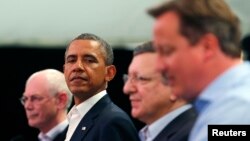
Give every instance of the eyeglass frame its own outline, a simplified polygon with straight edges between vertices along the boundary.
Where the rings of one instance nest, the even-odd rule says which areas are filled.
[[[123,78],[124,84],[125,84],[129,81],[135,84],[141,84],[143,85],[153,80],[154,79],[156,78],[154,77],[148,77],[140,75],[134,75],[130,76],[129,74],[123,74]],[[161,82],[165,85],[168,85],[168,81],[167,78],[162,76],[161,78]],[[128,78],[131,77],[133,78]]]
[[[45,99],[49,100],[51,97],[49,97],[38,95],[32,95],[28,97],[27,96],[23,96],[20,98],[19,99],[22,105],[24,106],[28,100],[34,104],[41,104],[41,102]]]
[[[155,78],[153,77],[148,77],[141,75],[135,75],[123,74],[123,78],[124,84],[128,82],[129,81],[134,84],[142,84],[143,85],[153,80]]]

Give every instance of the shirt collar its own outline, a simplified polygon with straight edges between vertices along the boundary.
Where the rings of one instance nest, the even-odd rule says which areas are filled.
[[[230,68],[224,72],[220,75],[205,88],[201,93],[195,102],[194,101],[195,108],[198,112],[199,113],[203,111],[208,105],[218,99],[223,98],[223,94],[227,92],[224,91],[228,90],[229,87],[233,87],[238,84],[237,80],[243,80],[238,78],[241,78],[242,74],[247,73],[246,70],[250,70],[245,67],[249,67],[249,62],[245,62],[236,65]],[[233,80],[235,81],[232,81]]]
[[[145,133],[147,137],[147,139],[152,140],[163,130],[166,126],[178,116],[185,111],[191,108],[193,106],[190,104],[186,104],[188,105],[184,105],[173,111],[169,113],[167,113],[162,117],[157,120],[151,124],[150,125],[146,125],[145,127],[140,130],[139,134],[140,138],[144,138],[143,137]]]
[[[39,133],[38,138],[40,139],[44,137],[42,136],[46,136],[51,140],[52,140],[60,133],[68,126],[68,121],[66,118],[65,120],[54,127],[46,133],[45,134],[41,132]]]
[[[72,107],[67,116],[68,120],[69,120],[73,113],[74,114],[76,112],[82,117],[80,118],[84,117],[85,114],[98,102],[101,98],[107,94],[107,92],[108,91],[104,90],[86,100],[78,105],[77,106],[75,105]]]

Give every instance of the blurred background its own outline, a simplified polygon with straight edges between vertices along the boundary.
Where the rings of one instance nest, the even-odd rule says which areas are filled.
[[[54,68],[62,71],[62,67],[64,62],[64,51],[70,40],[82,33],[93,33],[108,41],[112,46],[114,50],[115,60],[114,64],[117,66],[118,72],[115,78],[110,84],[108,90],[112,100],[123,109],[130,114],[130,107],[128,97],[123,94],[122,89],[123,85],[122,74],[127,72],[127,68],[132,58],[132,50],[137,44],[151,39],[152,31],[153,19],[146,14],[146,10],[153,5],[163,0],[143,0],[139,1],[131,0],[107,0],[103,1],[97,0],[75,0],[71,1],[61,0],[63,1],[49,0],[38,1],[30,0],[0,0],[0,15],[1,19],[0,26],[0,60],[2,61],[0,65],[1,82],[0,107],[1,119],[4,123],[3,128],[4,132],[1,136],[1,141],[9,141],[11,137],[21,134],[26,134],[35,135],[37,130],[28,127],[24,110],[19,100],[24,90],[25,82],[29,75],[36,71],[46,68]],[[226,0],[228,3],[239,16],[242,24],[242,47],[245,51],[246,59],[249,59],[250,21],[249,12],[250,14],[250,0]],[[144,125],[138,121],[133,119],[138,129]]]

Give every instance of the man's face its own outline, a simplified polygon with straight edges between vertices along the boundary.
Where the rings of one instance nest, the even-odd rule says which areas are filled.
[[[170,102],[170,97],[171,93],[170,91],[170,87],[166,85],[162,82],[162,78],[160,73],[156,71],[156,63],[157,53],[144,53],[138,55],[134,57],[129,67],[128,72],[128,79],[124,85],[123,92],[128,95],[130,100],[132,109],[131,108],[131,113],[133,117],[138,119],[143,122],[149,124],[157,119],[162,116],[162,113],[165,113],[165,110],[172,106],[172,102]]]
[[[28,82],[25,88],[25,91],[23,95],[23,102],[25,110],[29,125],[36,128],[41,129],[39,130],[49,129],[54,126],[55,121],[58,114],[59,107],[58,106],[57,97],[52,95],[49,90],[49,87],[46,85],[48,84],[44,79],[46,78],[38,78],[41,76],[37,76],[39,77],[34,78]]]
[[[83,100],[85,100],[97,93],[105,89],[107,81],[106,79],[107,73],[107,68],[105,64],[105,58],[104,53],[98,42],[91,40],[73,40],[69,46],[68,50],[65,55],[64,73],[66,80],[68,86],[72,93],[76,96]]]
[[[196,91],[196,84],[200,83],[201,78],[199,74],[200,74],[200,69],[202,66],[202,53],[203,51],[199,43],[195,44],[196,45],[191,45],[187,39],[187,38],[180,34],[180,20],[177,14],[173,12],[166,12],[156,19],[153,31],[154,35],[153,36],[154,46],[158,52],[157,67],[160,72],[168,79],[169,84],[173,89],[173,93],[179,96],[183,96],[185,98],[193,98]]]

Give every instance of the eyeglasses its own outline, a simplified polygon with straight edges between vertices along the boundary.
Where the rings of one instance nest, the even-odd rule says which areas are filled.
[[[45,99],[47,98],[42,96],[37,95],[33,95],[29,97],[25,96],[24,96],[19,99],[22,105],[25,105],[28,100],[34,104],[41,104],[41,102]],[[49,100],[49,98],[46,99]]]
[[[131,76],[127,74],[124,74],[123,77],[124,84],[125,83],[129,81],[132,83],[137,84],[145,84],[153,80],[153,78],[139,75],[131,75]]]

